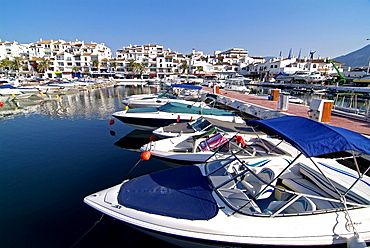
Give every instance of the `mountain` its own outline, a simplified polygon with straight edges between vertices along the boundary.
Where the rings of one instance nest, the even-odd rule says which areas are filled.
[[[351,68],[358,67],[367,66],[369,65],[370,53],[370,44],[360,49],[350,53],[346,55],[340,56],[333,59],[336,61],[338,61],[344,63],[344,64],[353,67]]]

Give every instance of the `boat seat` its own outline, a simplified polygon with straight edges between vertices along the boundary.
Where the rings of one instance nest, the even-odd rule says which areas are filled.
[[[247,173],[243,178],[241,182],[241,183],[246,190],[254,197],[258,199],[265,199],[269,197],[272,193],[274,190],[274,188],[270,186],[268,187],[264,190],[264,189],[267,185],[269,183],[274,179],[275,175],[275,174],[271,169],[267,168],[264,168],[256,175],[260,178],[258,178],[251,173]],[[276,185],[276,180],[271,184],[274,186]]]
[[[307,179],[283,179],[281,183],[296,192],[310,195],[323,197],[328,198],[332,198],[332,197]],[[310,198],[311,201],[314,202],[317,207],[317,209],[330,209],[343,207],[343,205],[342,204],[326,200],[323,200],[314,198]]]
[[[332,184],[336,185],[335,186],[341,194],[344,194],[351,186],[356,179],[357,175],[347,172],[346,173],[340,170],[336,166],[327,164],[322,162],[319,162],[323,168],[327,177],[328,177]],[[300,172],[307,177],[312,181],[321,189],[333,197],[338,198],[338,195],[331,186],[317,169],[311,166],[299,163],[300,168]],[[364,180],[359,180],[356,186],[349,191],[346,196],[347,201],[366,205],[370,204],[368,188],[369,188],[369,183]]]
[[[225,137],[220,133],[217,133],[200,142],[199,147],[201,151],[209,151],[217,148],[229,141],[229,139]]]
[[[302,213],[306,212],[315,211],[316,210],[316,206],[311,200],[307,198],[302,196],[297,200],[290,205],[285,209],[281,212],[284,213]],[[287,201],[272,201],[264,211],[266,213],[272,212],[272,213],[276,211],[289,202]]]
[[[268,154],[276,154],[285,155],[289,155],[288,153],[281,149],[276,146],[270,142],[266,140],[257,138],[253,138],[249,140],[247,144],[255,147],[256,150],[260,152],[264,152]]]
[[[192,148],[192,144],[191,144],[185,140],[186,141],[183,141],[179,143],[174,147],[173,147],[172,151],[175,152],[192,152],[193,146]]]
[[[228,189],[222,188],[218,190],[227,202],[235,208],[240,211],[250,213],[261,213],[261,211],[257,204],[245,194],[242,190],[238,189]]]

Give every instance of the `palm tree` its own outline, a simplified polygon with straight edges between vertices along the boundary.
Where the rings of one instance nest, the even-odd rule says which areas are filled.
[[[45,73],[50,67],[51,63],[51,61],[49,59],[43,59],[38,63],[37,68],[38,72],[42,73],[41,72]]]
[[[142,73],[143,75],[146,71],[146,65],[143,63],[135,63],[134,66],[133,70],[135,73],[140,75],[140,78],[142,78]]]
[[[203,68],[203,66],[197,66],[195,72],[199,72],[199,73],[204,71]]]
[[[78,77],[77,74],[78,70],[79,71],[77,67],[75,65],[72,69],[72,71],[74,74],[75,75],[72,74],[73,77]]]
[[[187,63],[185,62],[183,62],[180,66],[180,70],[181,68],[183,75],[185,72],[189,67]]]
[[[3,59],[0,62],[0,68],[2,68],[6,75],[7,77],[8,71],[10,69],[11,65],[12,62],[7,58]]]
[[[92,67],[97,69],[95,69],[97,71],[98,70],[97,67],[98,69],[99,64],[99,60],[97,59],[93,59],[91,63],[92,63]]]
[[[115,72],[118,65],[118,63],[114,61],[110,63],[109,66],[110,67],[114,68],[114,70]]]
[[[21,70],[24,64],[24,62],[20,59],[22,58],[16,57],[15,56],[14,61],[13,59],[10,63],[11,68],[18,72],[20,71],[20,68]]]
[[[132,73],[139,74],[141,79],[142,75],[143,74],[146,72],[146,68],[147,69],[145,64],[143,63],[138,63],[136,62],[132,59],[130,59],[128,65],[127,64],[127,69],[131,70],[132,71],[134,72]]]

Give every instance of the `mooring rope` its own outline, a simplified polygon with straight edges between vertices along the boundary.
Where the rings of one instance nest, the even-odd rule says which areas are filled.
[[[72,245],[71,248],[75,247],[91,230],[101,221],[105,214],[102,214],[102,215],[99,220],[95,222],[93,226],[83,235],[82,236],[79,240],[76,241],[78,242],[74,242],[76,243]]]

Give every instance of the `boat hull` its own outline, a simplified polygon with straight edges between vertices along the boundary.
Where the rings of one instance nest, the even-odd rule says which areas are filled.
[[[166,126],[171,124],[176,123],[188,122],[196,119],[202,116],[197,114],[173,113],[162,112],[132,113],[126,113],[125,110],[117,113],[113,114],[114,117],[128,125],[140,130],[154,130],[160,127]],[[227,121],[239,123],[243,123],[242,118],[237,116],[208,116],[211,118]]]
[[[237,213],[232,215],[226,213],[230,210],[224,205],[219,205],[220,210],[216,217],[209,220],[188,220],[162,216],[143,212],[125,207],[117,204],[117,195],[121,185],[117,185],[113,187],[86,197],[84,202],[94,208],[114,218],[122,221],[148,234],[174,244],[184,247],[195,247],[192,245],[202,245],[198,247],[231,246],[258,245],[279,246],[318,246],[346,244],[348,238],[352,237],[353,233],[348,231],[343,227],[347,220],[344,212],[325,213],[320,216],[320,225],[318,225],[317,216],[311,215],[296,217],[268,218],[264,218],[253,216],[241,216]],[[370,220],[362,218],[369,215],[369,210],[365,208],[363,209],[351,210],[351,218],[357,224],[356,228],[362,238],[370,239],[370,230],[364,230],[360,228],[363,226],[368,226]]]

